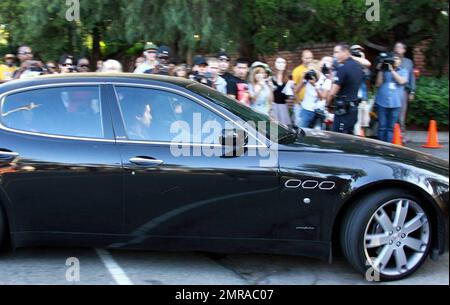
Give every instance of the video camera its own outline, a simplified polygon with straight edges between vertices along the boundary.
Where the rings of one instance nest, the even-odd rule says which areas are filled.
[[[393,66],[395,64],[395,60],[393,56],[387,53],[380,53],[379,57],[377,59],[377,63],[380,64],[381,64],[381,70],[384,71],[389,71],[389,65]]]

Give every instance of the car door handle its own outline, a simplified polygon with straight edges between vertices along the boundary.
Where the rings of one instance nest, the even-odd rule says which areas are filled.
[[[148,167],[156,166],[160,165],[164,163],[164,161],[155,159],[154,158],[144,157],[135,157],[128,160],[132,163],[139,166]]]
[[[3,150],[0,150],[0,161],[8,161],[13,159],[19,156],[19,154],[15,152]]]

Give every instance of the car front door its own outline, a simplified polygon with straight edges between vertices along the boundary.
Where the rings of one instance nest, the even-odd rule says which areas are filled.
[[[122,230],[122,171],[120,155],[115,144],[109,108],[104,105],[100,86],[87,84],[82,86],[58,85],[42,88],[29,89],[4,96],[1,102],[0,117],[0,182],[9,204],[14,218],[12,222],[15,233],[37,233],[120,234]]]
[[[116,135],[121,138],[118,143],[124,166],[125,222],[125,231],[135,237],[134,242],[139,243],[147,237],[230,238],[248,239],[273,237],[276,233],[276,218],[272,212],[278,208],[278,166],[276,162],[270,166],[266,166],[260,161],[267,156],[251,156],[248,150],[234,157],[223,154],[223,147],[218,142],[221,130],[226,124],[225,119],[205,103],[181,92],[175,92],[167,90],[137,87],[116,86],[117,108],[113,109]],[[216,129],[208,129],[208,126],[216,126]],[[214,147],[216,154],[208,149]]]

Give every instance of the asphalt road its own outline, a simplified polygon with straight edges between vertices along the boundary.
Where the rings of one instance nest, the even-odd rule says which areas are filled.
[[[180,285],[207,284],[230,285],[234,284],[255,285],[285,284],[289,285],[308,284],[349,284],[364,285],[369,283],[349,266],[344,259],[338,259],[331,265],[325,262],[297,257],[266,255],[229,255],[221,258],[199,253],[165,253],[122,251],[111,251],[95,249],[50,249],[35,248],[31,249],[22,249],[0,255],[0,285],[9,284],[46,284],[77,285],[102,284],[106,285],[127,284],[145,285],[174,284]],[[434,284],[449,285],[449,255],[447,254],[436,262],[428,260],[418,273],[407,280],[385,284],[393,285],[406,284],[421,285]],[[429,153],[448,159],[449,148],[447,144],[443,150],[423,150]],[[419,145],[409,144],[410,147],[422,150]],[[79,265],[79,279],[76,269]]]

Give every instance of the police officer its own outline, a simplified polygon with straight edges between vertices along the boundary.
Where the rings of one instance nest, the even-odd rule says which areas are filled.
[[[364,74],[360,64],[352,58],[350,47],[345,44],[339,44],[334,49],[334,56],[337,63],[334,84],[326,102],[329,107],[334,100],[334,110],[335,116],[333,128],[333,131],[348,134],[353,134],[355,126],[358,120],[358,106],[360,101],[358,97],[358,93],[363,81]]]

